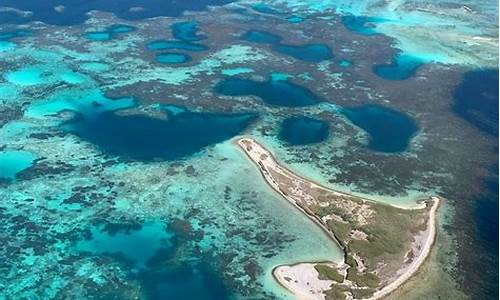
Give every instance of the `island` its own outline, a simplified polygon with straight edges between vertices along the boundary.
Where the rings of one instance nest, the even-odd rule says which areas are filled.
[[[344,253],[342,261],[320,262],[307,262],[291,265],[282,265],[274,268],[273,275],[278,282],[300,299],[381,299],[394,291],[415,274],[429,255],[436,236],[436,214],[440,201],[439,197],[417,200],[415,207],[403,207],[395,206],[331,189],[299,176],[278,162],[271,153],[254,139],[247,137],[237,138],[236,143],[257,167],[268,185],[320,227]]]

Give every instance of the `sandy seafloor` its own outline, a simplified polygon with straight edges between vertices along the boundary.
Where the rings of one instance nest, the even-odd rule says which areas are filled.
[[[271,1],[267,4],[245,1],[186,14],[158,12],[154,19],[133,18],[133,13],[124,13],[121,20],[109,12],[95,11],[81,18],[60,19],[63,24],[36,23],[40,7],[29,15],[30,1],[20,4],[10,1],[0,11],[0,237],[0,253],[5,259],[0,264],[0,299],[209,299],[246,298],[250,299],[291,298],[273,279],[270,271],[277,265],[308,261],[339,260],[342,252],[315,226],[267,186],[255,167],[231,142],[238,134],[252,135],[295,172],[331,187],[399,205],[412,205],[421,196],[437,193],[447,199],[442,207],[437,245],[423,271],[392,297],[396,299],[449,298],[495,299],[498,259],[490,235],[483,236],[484,228],[498,227],[498,217],[482,214],[481,206],[498,208],[497,200],[483,186],[485,181],[496,179],[498,139],[498,116],[485,113],[498,105],[494,83],[473,91],[467,99],[486,94],[483,107],[471,107],[472,114],[453,112],[453,94],[466,72],[498,70],[496,2],[467,3],[471,13],[459,3],[393,1],[387,6],[364,1]],[[419,130],[409,137],[404,151],[383,152],[371,150],[367,133],[350,122],[343,110],[368,104],[381,105],[405,114],[405,126],[414,121]],[[228,97],[214,91],[215,84],[232,76],[258,81],[287,79],[319,96],[323,103],[293,107],[269,104],[256,97]],[[162,51],[189,54],[192,60],[180,65],[155,63],[155,52],[146,49],[150,40],[172,40],[170,24],[195,19],[204,38],[195,37],[189,43],[207,45],[207,49],[196,52],[179,49]],[[278,138],[282,121],[291,116],[307,116],[328,122],[330,133],[322,142],[306,145],[292,145]],[[316,63],[275,51],[280,47],[241,40],[240,36],[249,30],[264,30],[283,38],[283,44],[300,45],[314,43],[330,46],[333,56]],[[389,65],[403,55],[420,67],[408,72],[395,68],[399,80],[383,79],[373,73],[373,66]],[[114,24],[130,24],[134,31],[114,34],[110,41],[91,41],[84,33],[104,30]],[[370,25],[345,29],[339,15],[372,16]],[[156,154],[137,148],[134,139],[147,141]],[[285,19],[293,15],[304,18],[304,22],[292,23]],[[187,129],[180,139],[175,126]],[[149,121],[175,119],[175,124]],[[116,135],[105,131],[106,126],[114,127]],[[60,13],[72,12],[68,4]],[[137,114],[147,119],[126,118]],[[342,59],[350,62],[341,67]]]

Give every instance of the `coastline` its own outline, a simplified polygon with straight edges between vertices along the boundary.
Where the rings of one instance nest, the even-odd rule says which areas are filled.
[[[419,269],[429,256],[436,239],[437,230],[436,225],[436,213],[438,208],[440,204],[440,198],[436,197],[431,197],[434,201],[432,206],[429,212],[429,217],[426,230],[424,234],[425,240],[424,245],[421,252],[404,273],[398,276],[396,280],[382,288],[382,289],[374,293],[375,294],[371,297],[367,299],[371,300],[380,299],[388,295],[393,292],[413,276]]]
[[[250,137],[239,137],[235,142],[251,161],[256,165],[267,184],[274,190],[303,213],[318,226],[347,254],[341,240],[316,216],[283,191],[270,173],[268,169],[277,169],[298,180],[308,182],[311,186],[328,191],[336,195],[351,197],[356,197],[364,201],[376,203],[374,200],[355,196],[328,188],[298,175],[284,166],[280,165],[272,153]],[[282,286],[294,294],[297,299],[325,299],[324,291],[328,290],[331,281],[318,279],[318,272],[314,269],[315,262],[304,262],[296,264],[276,266],[272,271],[274,279]],[[368,298],[361,298],[371,300],[380,299],[390,294],[396,290],[416,273],[429,256],[436,238],[437,231],[436,226],[436,212],[440,203],[440,197],[430,197],[433,203],[428,213],[428,218],[425,230],[415,237],[424,241],[417,247],[418,254],[410,264],[397,271],[404,271]],[[412,210],[426,208],[427,204],[421,200],[421,204],[415,207],[405,207],[393,206],[401,209]],[[342,269],[345,265],[345,257],[338,265]]]

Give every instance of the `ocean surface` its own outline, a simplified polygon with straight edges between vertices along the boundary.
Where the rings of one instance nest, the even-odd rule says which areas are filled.
[[[460,2],[425,1],[373,5],[372,1],[170,1],[150,0],[66,1],[2,0],[0,4],[0,250],[0,299],[293,299],[292,295],[275,282],[271,274],[275,266],[308,261],[341,261],[343,252],[314,224],[268,187],[254,166],[233,142],[239,136],[250,135],[274,152],[278,159],[297,173],[330,186],[398,205],[413,205],[418,195],[438,194],[448,198],[451,213],[441,221],[444,233],[458,244],[448,250],[456,260],[438,260],[438,266],[456,285],[419,287],[445,299],[447,288],[471,299],[498,299],[498,39],[497,3],[487,1],[466,3],[474,18]]]

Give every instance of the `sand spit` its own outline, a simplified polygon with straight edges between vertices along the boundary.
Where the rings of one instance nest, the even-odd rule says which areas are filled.
[[[237,140],[236,143],[257,166],[268,185],[312,220],[346,252],[343,246],[344,244],[325,224],[322,220],[309,211],[304,204],[310,201],[311,196],[298,190],[292,195],[283,190],[277,180],[287,179],[295,183],[306,184],[317,189],[327,190],[331,193],[343,197],[354,197],[354,196],[327,188],[299,176],[288,169],[280,165],[270,152],[252,138],[245,137]],[[415,236],[412,246],[413,259],[401,267],[390,281],[376,291],[369,297],[361,299],[381,299],[394,291],[415,274],[429,255],[436,236],[436,214],[440,201],[439,197],[431,197],[432,205],[428,211],[427,223],[425,229]],[[328,291],[333,281],[329,280],[322,280],[318,279],[319,274],[315,268],[316,263],[305,262],[298,264],[277,266],[273,271],[274,278],[284,287],[290,291],[299,299],[325,299],[324,291]],[[422,202],[419,206],[411,208],[398,208],[410,210],[426,208],[426,203]],[[336,268],[341,269],[347,265],[343,262],[336,262]],[[364,201],[375,202],[371,199],[359,198]],[[353,297],[349,295],[348,299]]]

